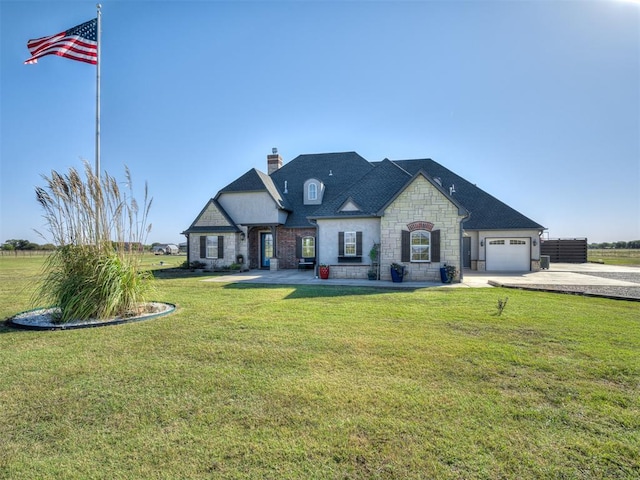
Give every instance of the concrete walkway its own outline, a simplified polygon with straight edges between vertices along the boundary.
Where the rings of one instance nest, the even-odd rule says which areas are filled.
[[[493,286],[564,286],[568,285],[579,286],[634,287],[640,287],[640,268],[594,264],[569,264],[553,263],[549,269],[536,272],[490,272],[464,271],[462,283],[452,284],[443,284],[439,282],[417,282],[407,281],[399,283],[388,281],[372,281],[365,279],[333,279],[323,280],[316,278],[312,270],[281,270],[277,271],[255,270],[207,279],[203,281],[230,283],[276,284],[287,285],[322,285],[355,286],[379,288],[414,289],[438,287],[451,288],[489,288]]]

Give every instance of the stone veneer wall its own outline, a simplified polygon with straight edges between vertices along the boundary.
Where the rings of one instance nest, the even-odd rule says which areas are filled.
[[[232,233],[213,233],[209,234],[203,233],[198,235],[190,234],[190,248],[189,257],[192,261],[196,260],[201,261],[207,264],[207,268],[211,268],[215,265],[219,267],[224,265],[228,266],[236,262],[236,256],[238,251],[237,238],[236,234]],[[224,258],[220,259],[202,258],[200,256],[200,236],[224,236]]]
[[[205,210],[200,216],[194,226],[225,226],[229,225],[229,222],[213,203],[209,203],[209,204]]]
[[[440,263],[403,263],[406,267],[405,281],[440,281],[440,267],[445,263],[455,265],[459,270],[461,265],[460,256],[460,223],[461,217],[456,206],[424,177],[418,176],[387,208],[381,220],[381,250],[380,254],[381,270],[381,280],[391,280],[390,267],[391,263],[401,263],[401,242],[402,230],[407,230],[407,224],[417,221],[426,221],[434,224],[433,230],[440,230]]]
[[[354,279],[364,279],[368,278],[369,265],[355,264],[357,265],[341,264],[331,265],[330,266],[330,273],[329,278]]]

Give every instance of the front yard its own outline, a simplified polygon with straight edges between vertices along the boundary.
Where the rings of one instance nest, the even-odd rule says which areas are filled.
[[[156,300],[176,303],[177,314],[134,324],[72,331],[34,332],[0,329],[0,478],[196,478],[399,478],[638,478],[640,474],[640,318],[637,302],[497,289],[429,289],[401,292],[369,288],[228,285],[199,281],[204,277],[187,274],[158,280]],[[0,257],[0,319],[27,309],[41,259]],[[496,305],[508,295],[508,302],[500,316]]]

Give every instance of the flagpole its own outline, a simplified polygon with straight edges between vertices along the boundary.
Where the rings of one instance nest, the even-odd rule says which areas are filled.
[[[96,124],[95,147],[95,175],[98,184],[96,188],[100,188],[100,109],[100,76],[101,60],[100,56],[101,46],[101,4],[96,4],[97,10],[96,41],[97,39],[96,62]],[[96,247],[101,245],[100,237],[101,233],[100,231],[101,217],[100,205],[97,201],[96,208],[96,219],[95,231]]]
[[[100,179],[100,169],[101,171],[100,162],[100,81],[101,59],[101,4],[97,4],[97,48],[96,81],[96,123],[95,156],[95,174],[99,182]]]

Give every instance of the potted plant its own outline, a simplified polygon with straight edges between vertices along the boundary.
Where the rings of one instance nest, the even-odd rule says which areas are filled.
[[[320,264],[319,267],[319,275],[321,279],[328,279],[329,277],[330,270],[329,265],[325,264]]]
[[[393,282],[398,283],[403,281],[403,277],[405,272],[405,266],[397,263],[392,263],[390,267],[391,276]]]
[[[378,259],[378,244],[376,244],[374,243],[369,253],[369,256],[372,263],[376,263]]]
[[[458,273],[457,268],[453,265],[448,265],[445,263],[440,269],[441,281],[444,283],[451,283],[456,277]]]
[[[370,280],[377,280],[377,272],[375,269],[371,268],[371,269],[367,271],[369,272],[367,273],[369,281]]]

